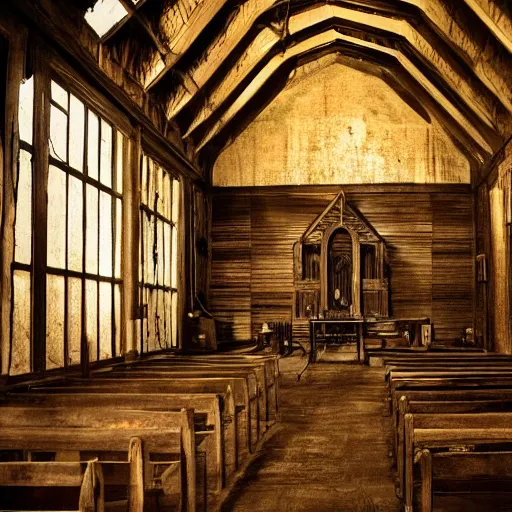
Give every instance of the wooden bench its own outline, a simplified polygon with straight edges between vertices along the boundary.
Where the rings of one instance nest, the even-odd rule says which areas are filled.
[[[92,379],[98,376],[102,377],[107,374],[118,375],[127,375],[134,373],[150,372],[164,374],[164,373],[182,377],[193,376],[204,378],[225,377],[233,377],[246,378],[250,387],[255,385],[259,403],[259,409],[260,429],[264,432],[269,426],[268,418],[276,416],[275,405],[272,412],[268,411],[271,404],[267,399],[268,395],[268,388],[266,378],[266,373],[264,367],[256,368],[252,366],[247,368],[232,367],[232,369],[203,364],[202,366],[195,364],[158,362],[153,361],[146,363],[139,363],[123,367],[118,367],[97,372],[92,375]]]
[[[1,506],[13,510],[37,510],[41,500],[41,495],[33,496],[31,489],[46,490],[56,488],[56,492],[51,493],[45,492],[45,499],[46,511],[48,508],[48,501],[52,501],[62,506],[63,502],[62,488],[76,488],[79,493],[77,499],[72,501],[77,505],[71,509],[81,512],[104,512],[104,499],[103,476],[100,464],[95,460],[84,463],[76,462],[0,462],[0,486]]]
[[[18,406],[2,405],[0,417],[0,450],[37,450],[63,452],[75,451],[90,452],[97,456],[102,452],[128,451],[130,439],[136,437],[141,439],[146,450],[144,464],[144,468],[150,480],[146,480],[146,490],[154,488],[153,468],[164,465],[171,466],[175,463],[152,463],[150,453],[166,454],[183,464],[183,502],[189,512],[195,511],[198,500],[196,481],[196,443],[193,422],[193,410],[185,409],[178,412],[146,411],[127,409],[109,409],[107,415],[102,407],[62,407]],[[42,432],[46,437],[41,440]]]
[[[109,372],[95,375],[92,379],[68,379],[68,382],[73,382],[77,385],[95,384],[115,380],[120,386],[123,381],[123,386],[128,382],[143,382],[150,379],[157,386],[156,381],[169,384],[162,384],[165,388],[165,392],[171,391],[169,386],[173,386],[174,392],[226,392],[229,385],[233,393],[237,410],[242,413],[245,423],[241,426],[247,437],[250,452],[260,439],[262,433],[259,409],[259,392],[256,380],[249,375],[232,372],[223,376],[202,373],[186,372],[158,371],[141,369],[140,371],[118,372]]]
[[[254,356],[239,357],[235,358],[226,356],[213,356],[173,356],[153,358],[126,364],[122,367],[148,367],[152,365],[159,367],[171,365],[182,366],[197,366],[199,369],[204,367],[229,370],[241,370],[254,369],[257,373],[258,378],[265,393],[267,406],[265,411],[266,417],[266,421],[270,424],[276,421],[277,417],[279,388],[279,371],[277,357],[265,358],[257,358]]]
[[[218,395],[196,395],[194,399],[181,396],[175,397],[169,394],[153,394],[149,392],[144,394],[123,394],[111,392],[112,385],[106,393],[104,388],[96,389],[96,393],[85,392],[80,388],[74,393],[70,393],[67,388],[57,388],[60,392],[48,392],[43,388],[39,389],[37,393],[21,393],[7,395],[4,400],[7,405],[13,407],[22,407],[33,406],[53,408],[64,407],[80,408],[87,407],[107,408],[105,414],[109,414],[112,409],[131,409],[150,412],[157,411],[179,412],[184,406],[194,411],[194,427],[196,439],[205,438],[206,444],[205,454],[209,491],[218,492],[224,487],[226,472],[224,461],[224,446],[222,421],[220,411],[220,401]],[[199,407],[200,411],[192,407],[191,402]]]
[[[420,486],[419,507],[422,512],[432,512],[433,508],[434,488],[434,479],[443,483],[435,486],[445,494],[455,492],[459,496],[465,494],[473,497],[479,493],[484,497],[478,510],[489,510],[489,505],[490,490],[499,503],[499,510],[511,510],[512,494],[503,489],[510,489],[512,482],[512,451],[466,452],[431,452],[428,448],[417,452],[416,456],[420,469]],[[503,502],[505,497],[507,505]]]
[[[474,450],[494,452],[496,457],[499,457],[501,452],[508,453],[510,449],[504,449],[503,445],[512,447],[512,413],[444,414],[415,414],[407,413],[405,417],[405,477],[404,486],[405,508],[407,512],[412,512],[413,508],[414,478],[414,465],[419,459],[425,449],[448,452],[454,450],[463,451]]]
[[[78,428],[31,426],[21,429],[14,427],[1,427],[0,432],[0,449],[5,455],[10,454],[18,461],[17,454],[22,453],[32,462],[44,455],[44,459],[52,458],[56,462],[78,462],[89,459],[92,452],[102,469],[105,492],[111,486],[115,486],[114,500],[118,501],[120,497],[117,487],[124,487],[125,509],[131,512],[142,512],[146,499],[144,491],[163,492],[167,501],[176,504],[182,504],[184,510],[192,510],[192,507],[185,507],[181,481],[181,456],[163,461],[153,462],[150,455],[154,452],[170,451],[181,454],[181,436],[173,430],[162,429],[158,431],[139,429],[123,429],[115,433],[109,428]],[[125,455],[121,460],[119,454]]]
[[[396,449],[397,471],[400,495],[403,496],[404,481],[405,477],[404,472],[405,465],[404,461],[405,457],[405,415],[409,413],[418,414],[449,414],[472,413],[497,412],[512,412],[512,400],[506,400],[500,399],[465,401],[461,400],[437,401],[409,401],[406,396],[401,396],[399,403],[399,408],[398,419],[396,427],[396,438],[395,443]]]

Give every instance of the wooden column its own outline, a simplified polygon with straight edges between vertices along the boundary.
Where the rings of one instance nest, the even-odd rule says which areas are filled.
[[[33,47],[34,77],[34,134],[33,146],[34,150],[33,159],[33,241],[32,308],[33,318],[32,341],[32,371],[41,371],[46,369],[46,276],[47,252],[47,219],[48,203],[47,194],[49,163],[50,97],[49,57],[46,51],[44,42],[35,40]]]
[[[5,107],[4,134],[3,148],[0,146],[0,157],[4,157],[0,160],[1,214],[1,233],[0,258],[2,270],[2,275],[0,283],[0,319],[1,349],[0,353],[1,363],[1,375],[7,375],[9,371],[11,346],[11,326],[12,290],[11,267],[14,257],[14,235],[15,209],[14,190],[16,179],[19,144],[18,113],[19,87],[25,73],[25,63],[27,32],[26,28],[10,18],[6,19],[2,16],[0,20],[0,30],[9,42]]]
[[[141,138],[141,132],[140,127],[129,140],[129,144],[124,150],[123,203],[124,208],[122,248],[123,260],[123,302],[122,314],[123,336],[122,335],[125,359],[130,360],[136,359],[139,355],[139,350],[136,333],[138,313],[137,309],[138,303],[138,295],[139,241],[139,214],[140,180]]]

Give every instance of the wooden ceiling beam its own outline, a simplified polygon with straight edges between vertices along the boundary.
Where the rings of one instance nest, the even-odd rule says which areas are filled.
[[[462,101],[488,130],[495,132],[496,128],[494,99],[483,86],[476,88],[457,68],[447,61],[407,22],[359,12],[337,6],[322,5],[314,9],[293,15],[290,19],[289,28],[291,36],[296,36],[307,30],[311,31],[328,23],[334,24],[349,21],[361,27],[363,33],[364,29],[383,30],[390,34],[404,38],[407,43],[429,66],[451,93],[460,97]],[[239,84],[248,78],[280,41],[280,37],[270,29],[265,28],[258,34],[222,80],[208,95],[204,105],[190,125],[184,136],[191,136],[224,104]],[[196,91],[188,89],[189,97]]]
[[[474,108],[478,103],[478,97],[492,97],[491,103],[498,101],[512,114],[512,91],[508,84],[507,73],[512,75],[512,65],[508,71],[501,68],[489,59],[483,59],[472,34],[459,25],[455,31],[452,27],[451,19],[443,4],[438,0],[397,0],[400,5],[414,7],[422,12],[430,22],[436,33],[440,33],[444,41],[455,51],[455,55],[462,56],[476,79],[484,86],[475,94],[470,95]],[[195,64],[187,71],[200,91],[247,34],[259,16],[273,6],[273,0],[248,0],[241,7],[224,34],[214,40]],[[331,9],[346,13],[338,16],[353,21],[361,17],[361,24],[368,24],[377,30],[387,26],[400,24],[402,28],[383,28],[406,38],[425,59],[430,61],[434,70],[438,69],[445,74],[452,74],[452,84],[458,93],[461,88],[466,89],[464,95],[468,93],[465,81],[456,76],[452,70],[456,67],[442,55],[448,52],[439,52],[410,24],[406,21],[375,14],[370,14],[348,7],[344,8],[333,4],[327,5],[321,3],[318,7],[304,11],[309,15],[313,12],[319,12],[323,9]],[[184,86],[179,86],[170,96],[167,108],[169,117],[175,117],[194,97],[194,92]],[[296,12],[290,19],[290,24],[301,14]],[[492,105],[485,110],[496,111]],[[354,8],[359,6],[359,2],[354,2]],[[370,22],[373,16],[378,22]],[[372,2],[364,2],[367,6]],[[483,113],[482,109],[475,107]]]
[[[305,40],[288,49],[282,54],[274,56],[232,103],[217,122],[209,129],[197,147],[196,152],[200,151],[228,125],[233,119],[266,85],[279,68],[287,61],[298,58],[308,52],[336,43],[347,44],[367,50],[371,50],[395,59],[401,67],[420,87],[447,116],[467,135],[468,139],[472,140],[479,149],[478,160],[482,162],[493,153],[493,148],[480,132],[427,78],[403,55],[398,51],[372,43],[341,34],[331,29]]]
[[[465,2],[481,20],[507,50],[510,53],[512,53],[512,21],[498,4],[492,0],[488,0],[484,1],[480,0],[464,0]]]
[[[164,46],[158,37],[153,30],[149,22],[145,17],[140,11],[140,4],[143,0],[140,1],[139,4],[134,4],[132,0],[118,0],[128,12],[129,16],[137,21],[145,31],[151,39],[160,55],[164,58],[170,53],[170,50]]]
[[[161,27],[168,27],[167,33],[165,34],[168,39],[168,45],[171,52],[169,58],[165,59],[165,64],[162,70],[160,71],[145,84],[145,90],[148,91],[160,81],[166,73],[172,69],[191,46],[214,17],[226,3],[228,0],[204,0],[196,5],[190,12],[190,7],[184,7],[180,9],[179,5],[186,2],[182,0],[178,0],[177,4],[167,12],[168,18],[162,20]]]

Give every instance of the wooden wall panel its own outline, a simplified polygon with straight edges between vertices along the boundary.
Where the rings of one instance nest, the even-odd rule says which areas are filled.
[[[432,298],[433,316],[436,320],[435,333],[437,339],[453,339],[461,337],[465,328],[473,327],[474,311],[473,307],[474,301],[474,234],[473,225],[474,209],[472,196],[462,197],[455,195],[444,195],[436,194],[432,196],[433,218],[433,281]]]
[[[421,316],[432,317],[432,211],[429,193],[408,193],[399,194],[372,194],[356,193],[347,195],[347,201],[360,211],[386,241],[389,264],[391,269],[391,309],[390,314],[396,317],[412,317]]]
[[[391,306],[393,316],[428,316],[434,322],[439,340],[453,340],[460,336],[463,327],[472,326],[473,304],[473,235],[472,196],[468,187],[450,188],[450,194],[422,186],[412,186],[391,190],[384,186],[367,191],[365,187],[351,187],[346,191],[349,204],[357,208],[387,242],[389,263],[391,268]],[[256,335],[264,321],[291,320],[293,303],[293,245],[339,190],[334,188],[326,190],[301,187],[301,190],[255,189],[215,190],[213,205],[213,242],[212,283],[212,311],[223,319],[229,319],[230,314],[244,324],[236,325],[237,339],[241,340]]]
[[[230,197],[228,201],[223,198],[214,198],[212,220],[212,262],[209,304],[218,319],[233,323],[233,333],[236,340],[246,340],[251,338],[251,229],[250,204],[247,198]]]

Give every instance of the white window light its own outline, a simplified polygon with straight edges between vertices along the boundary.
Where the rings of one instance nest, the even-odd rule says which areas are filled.
[[[98,0],[93,7],[88,10],[85,15],[85,19],[88,23],[98,35],[99,37],[103,37],[110,29],[124,18],[128,13],[122,4],[117,0]]]

